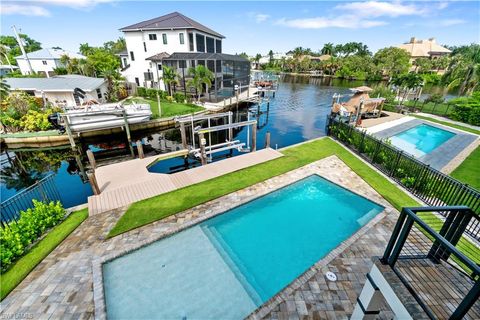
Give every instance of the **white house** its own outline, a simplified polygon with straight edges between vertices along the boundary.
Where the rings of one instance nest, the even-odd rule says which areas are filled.
[[[99,102],[106,102],[107,84],[103,78],[95,78],[78,75],[62,75],[48,78],[5,78],[5,80],[10,87],[10,91],[23,91],[33,96],[46,99],[46,101],[54,105],[64,107],[78,106],[87,101],[91,100],[95,100]],[[81,98],[75,91],[76,88],[80,89],[85,92],[85,98]]]
[[[227,86],[226,80],[230,89],[237,84],[248,84],[249,66],[248,60],[235,55],[222,54],[222,41],[225,37],[221,34],[177,12],[174,12],[163,16],[131,25],[120,29],[124,34],[127,50],[119,55],[122,62],[122,74],[128,81],[144,87],[159,87],[166,90],[162,80],[162,66],[167,65],[174,68],[182,79],[179,85],[186,94],[187,68],[201,64],[206,66],[216,75],[212,85],[212,94],[220,96],[219,90]]]
[[[64,67],[64,64],[61,63],[60,58],[64,55],[66,55],[73,59],[73,58],[80,59],[85,59],[86,57],[82,55],[64,50],[62,49],[46,48],[40,50],[28,53],[27,54],[29,60],[32,68],[35,73],[42,74],[48,77],[55,75],[54,69],[60,67]],[[22,55],[14,58],[16,59],[21,72],[24,75],[29,75],[31,72],[28,63],[27,59]]]
[[[8,74],[18,69],[18,67],[13,65],[0,65],[0,77],[6,76]]]

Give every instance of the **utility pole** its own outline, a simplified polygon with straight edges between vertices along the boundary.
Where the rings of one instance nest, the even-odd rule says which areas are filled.
[[[16,29],[15,25],[13,25],[12,28],[14,32],[16,38],[22,53],[24,56],[26,60],[31,73],[32,74],[34,74],[34,71],[31,65],[30,61],[26,52],[24,48],[23,43]]]

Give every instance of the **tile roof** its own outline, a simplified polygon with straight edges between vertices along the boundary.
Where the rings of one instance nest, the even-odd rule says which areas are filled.
[[[169,54],[165,52],[161,52],[161,53],[156,54],[145,59],[145,60],[160,61],[166,58],[170,57],[170,55]]]
[[[395,46],[405,50],[413,57],[429,57],[433,53],[440,53],[447,54],[452,52],[450,50],[436,43],[435,39],[432,38],[427,40],[419,40],[412,38],[410,42]]]
[[[85,59],[86,57],[80,54],[75,53],[71,52],[61,49],[48,48],[44,48],[37,51],[27,53],[29,59],[59,59],[64,55],[68,55],[70,58]],[[15,59],[24,59],[24,58],[23,54],[19,56],[15,57]]]
[[[121,28],[120,31],[128,31],[151,30],[179,29],[194,29],[216,36],[221,38],[225,38],[224,36],[190,18],[189,18],[178,12],[175,12],[165,15],[152,19],[144,21],[128,26]]]
[[[92,91],[101,86],[106,81],[102,78],[96,78],[77,75],[62,75],[49,78],[5,78],[5,80],[10,87],[11,90],[33,90],[49,92],[55,92],[62,91],[70,92],[77,88],[79,88],[85,91]]]

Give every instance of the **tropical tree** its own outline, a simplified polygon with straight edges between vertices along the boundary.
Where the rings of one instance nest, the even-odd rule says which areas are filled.
[[[163,73],[162,78],[164,82],[168,87],[168,91],[170,96],[173,96],[173,92],[172,90],[173,86],[179,83],[178,80],[178,75],[173,68],[166,66],[164,66],[162,70]]]
[[[383,75],[386,75],[391,77],[395,75],[399,75],[407,73],[410,65],[410,56],[406,50],[394,47],[387,47],[389,48],[384,48],[377,51],[373,58],[373,61],[381,71]]]
[[[100,74],[107,82],[107,99],[109,102],[113,102],[117,101],[117,87],[116,83],[119,78],[120,80],[120,75],[117,70],[104,69],[106,70],[100,70]]]
[[[412,72],[411,73],[395,76],[390,83],[397,87],[397,88],[400,92],[400,88],[403,88],[403,93],[400,105],[404,105],[403,104],[409,92],[422,86],[423,86],[423,77],[416,73]]]
[[[204,84],[206,89],[206,94],[208,94],[208,88],[212,85],[212,81],[214,77],[213,73],[209,69],[202,65],[198,65],[198,66],[194,68],[192,67],[188,69],[188,73],[192,78],[186,83],[190,86],[195,88],[197,93],[197,101],[198,101],[203,91]]]
[[[79,50],[82,55],[87,56],[93,54],[95,48],[90,46],[88,43],[82,43],[84,44],[80,44],[80,46]]]
[[[326,43],[321,50],[321,53],[324,55],[331,55],[331,56],[335,55],[334,47],[333,43]]]
[[[10,87],[2,77],[0,77],[0,102],[4,100],[8,95],[10,91]]]
[[[272,64],[273,64],[274,58],[274,54],[272,50],[270,50],[268,54],[269,58],[269,63]]]
[[[254,60],[256,63],[256,68],[258,71],[259,67],[259,62],[262,57],[263,56],[259,53],[257,53],[254,59]]]
[[[413,64],[415,67],[415,72],[418,73],[426,73],[431,71],[433,67],[433,64],[431,59],[430,58],[422,57],[421,58],[417,58],[413,63]]]
[[[447,84],[449,89],[458,88],[460,95],[472,93],[475,89],[479,88],[480,74],[480,44],[472,44],[472,45],[458,49],[456,53],[452,58],[448,68],[442,79],[443,83]]]
[[[8,48],[7,52],[6,57],[2,55],[1,59],[4,62],[12,63],[13,64],[17,64],[15,58],[16,56],[20,56],[22,53],[18,43],[15,37],[11,36],[0,36],[0,44]],[[24,48],[27,53],[35,51],[42,49],[41,43],[31,38],[25,34],[19,34],[19,36],[22,40],[24,44]]]

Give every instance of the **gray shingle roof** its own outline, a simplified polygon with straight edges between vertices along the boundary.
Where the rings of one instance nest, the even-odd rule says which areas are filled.
[[[86,57],[82,55],[64,50],[62,49],[45,48],[37,51],[27,53],[29,59],[59,59],[64,55],[68,55],[70,58],[85,59]],[[18,59],[24,59],[24,58],[23,54],[14,58]]]
[[[140,22],[120,29],[120,31],[129,31],[150,30],[180,29],[195,29],[218,37],[225,38],[224,36],[201,24],[192,19],[187,17],[182,14],[177,12],[174,12],[169,14],[152,19]]]
[[[56,92],[60,91],[67,92],[71,92],[75,88],[79,88],[85,91],[92,91],[101,86],[106,81],[102,78],[96,78],[77,75],[67,75],[63,76],[57,76],[49,78],[5,78],[5,80],[10,87],[10,90],[35,90],[49,92]]]

